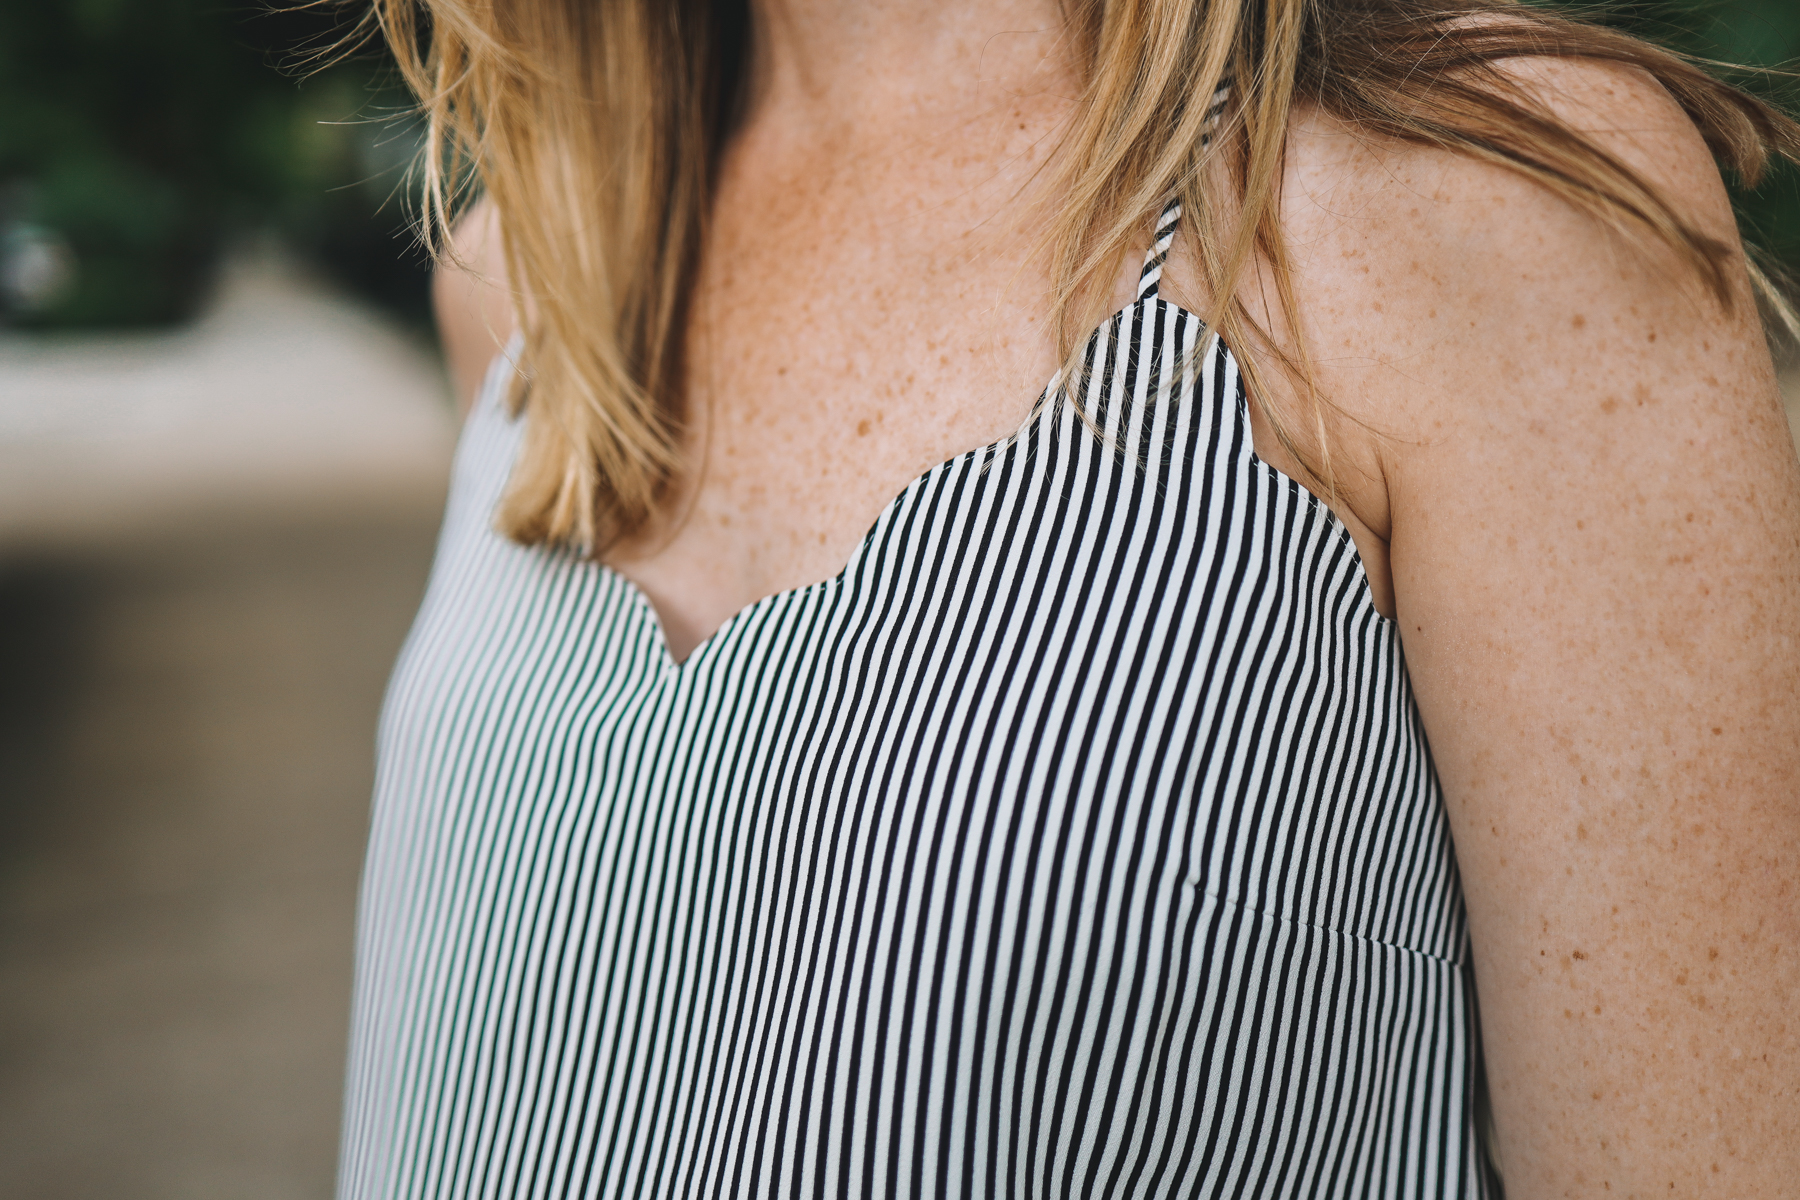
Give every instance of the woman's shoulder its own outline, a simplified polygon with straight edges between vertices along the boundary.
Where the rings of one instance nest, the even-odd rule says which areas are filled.
[[[1658,189],[1678,211],[1724,229],[1733,222],[1714,158],[1694,122],[1659,80],[1640,67],[1595,59],[1540,55],[1505,58],[1492,63],[1491,89],[1478,80],[1465,81],[1582,136]],[[1516,140],[1498,127],[1485,155],[1472,145],[1459,148],[1395,137],[1315,105],[1299,104],[1289,132],[1288,192],[1369,194],[1395,186],[1425,189],[1445,199],[1483,197],[1496,192],[1525,195],[1547,205],[1557,195],[1501,161]],[[1283,212],[1287,220],[1305,220],[1304,210]],[[1544,142],[1546,154],[1561,153]],[[1464,113],[1469,128],[1480,127]]]
[[[1294,125],[1280,216],[1297,271],[1351,290],[1376,286],[1393,295],[1402,283],[1432,296],[1429,307],[1451,306],[1463,317],[1518,316],[1509,307],[1528,293],[1541,300],[1545,281],[1568,285],[1574,273],[1593,271],[1620,282],[1621,258],[1634,257],[1662,283],[1694,274],[1646,225],[1611,227],[1552,187],[1501,161],[1501,153],[1407,143],[1314,108],[1301,112]],[[1635,173],[1696,231],[1736,251],[1740,247],[1732,210],[1717,167],[1698,130],[1663,87],[1640,70],[1591,61],[1509,60],[1501,66],[1523,101],[1536,106]],[[1354,269],[1332,271],[1341,261],[1355,261]],[[1379,317],[1383,306],[1358,306]]]
[[[1770,1195],[1795,1166],[1792,1154],[1730,1162],[1688,1134],[1700,1117],[1768,1146],[1793,1145],[1794,1107],[1766,1103],[1793,1074],[1793,972],[1759,947],[1795,937],[1790,881],[1800,852],[1800,478],[1725,191],[1701,136],[1660,86],[1631,71],[1584,62],[1520,61],[1506,67],[1527,96],[1641,176],[1697,233],[1720,243],[1731,302],[1723,305],[1690,261],[1629,220],[1613,227],[1547,185],[1469,153],[1399,144],[1316,113],[1297,122],[1283,209],[1296,305],[1326,399],[1340,407],[1346,450],[1374,461],[1387,546],[1408,671],[1446,797],[1482,984],[1483,1040],[1512,1187],[1550,1194],[1604,1161],[1618,1192],[1651,1178],[1699,1191],[1708,1161],[1742,1172],[1733,1195]],[[1729,1015],[1689,990],[1686,966],[1733,954]],[[1769,1055],[1740,1068],[1727,1045],[1767,1046]],[[1631,1144],[1624,1161],[1593,1149]]]
[[[1299,113],[1293,132],[1280,214],[1304,341],[1350,457],[1388,485],[1412,449],[1460,431],[1485,437],[1552,427],[1571,439],[1660,436],[1613,422],[1587,428],[1567,402],[1571,391],[1665,367],[1679,377],[1701,361],[1733,369],[1741,404],[1760,405],[1774,388],[1731,206],[1713,158],[1695,126],[1662,87],[1642,71],[1581,60],[1512,60],[1503,65],[1522,95],[1633,171],[1699,234],[1726,247],[1732,304],[1725,309],[1692,264],[1643,225],[1607,223],[1547,185],[1495,159],[1456,149],[1405,143],[1316,110]],[[1378,531],[1389,527],[1388,486],[1359,513]]]

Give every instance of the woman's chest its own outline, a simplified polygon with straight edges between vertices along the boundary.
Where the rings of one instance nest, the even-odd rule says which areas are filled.
[[[608,557],[651,597],[680,653],[756,597],[826,578],[838,569],[884,505],[911,479],[936,464],[1017,431],[1058,365],[1056,340],[1047,325],[1050,289],[1043,263],[1032,257],[1038,235],[1010,205],[1018,180],[985,178],[900,182],[880,177],[817,183],[781,178],[733,187],[728,176],[686,308],[688,331],[683,411],[683,466],[657,524]]]

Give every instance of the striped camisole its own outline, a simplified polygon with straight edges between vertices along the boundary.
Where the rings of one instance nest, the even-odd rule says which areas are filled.
[[[894,497],[837,577],[752,603],[677,664],[643,595],[617,572],[569,551],[513,545],[492,526],[521,432],[500,401],[507,364],[498,362],[462,437],[434,575],[387,696],[361,912],[340,1200],[441,1197],[844,1198],[1455,1197],[1484,1191],[1475,1120],[1479,1057],[1463,903],[1441,796],[1393,625],[1375,610],[1351,536],[1323,504],[1256,456],[1234,356],[1190,313],[1158,297],[1157,283],[1179,211],[1161,219],[1136,300],[1091,334],[1077,407],[1056,381],[1016,434],[933,467]]]

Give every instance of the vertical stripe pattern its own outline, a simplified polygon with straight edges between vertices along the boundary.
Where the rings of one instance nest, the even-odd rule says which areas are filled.
[[[1057,385],[1016,435],[940,464],[896,496],[836,578],[751,604],[677,665],[642,594],[614,571],[562,551],[514,546],[491,529],[520,431],[501,408],[499,364],[464,434],[433,581],[390,688],[364,888],[340,1198],[635,1197],[1088,1198],[1480,1195],[1472,1112],[1476,1053],[1464,913],[1440,794],[1393,625],[1374,610],[1351,537],[1321,503],[1255,456],[1235,360],[1195,317],[1156,295],[1175,212],[1161,221],[1137,300],[1091,335],[1079,401],[1098,438]]]

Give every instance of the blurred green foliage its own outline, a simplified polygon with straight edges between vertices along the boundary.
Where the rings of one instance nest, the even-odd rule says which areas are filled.
[[[49,327],[142,325],[182,320],[202,304],[217,256],[235,237],[272,230],[346,281],[416,321],[425,320],[425,271],[399,198],[416,137],[388,64],[372,54],[308,75],[305,55],[332,44],[356,18],[358,0],[296,8],[270,0],[0,0],[0,320]],[[1800,60],[1800,0],[1622,0],[1586,10],[1685,52],[1753,67],[1771,67]],[[1739,191],[1737,200],[1751,239],[1795,269],[1800,266],[1800,171],[1783,166],[1754,194]],[[1779,77],[1747,73],[1736,80],[1796,110],[1796,90]]]
[[[413,146],[400,93],[380,59],[353,59],[313,75],[304,74],[307,52],[329,46],[346,30],[343,7],[279,10],[248,0],[0,0],[0,255],[0,287],[10,321],[39,326],[111,326],[165,323],[187,318],[203,301],[217,256],[235,237],[272,230],[408,316],[423,315],[424,273],[397,196]]]

